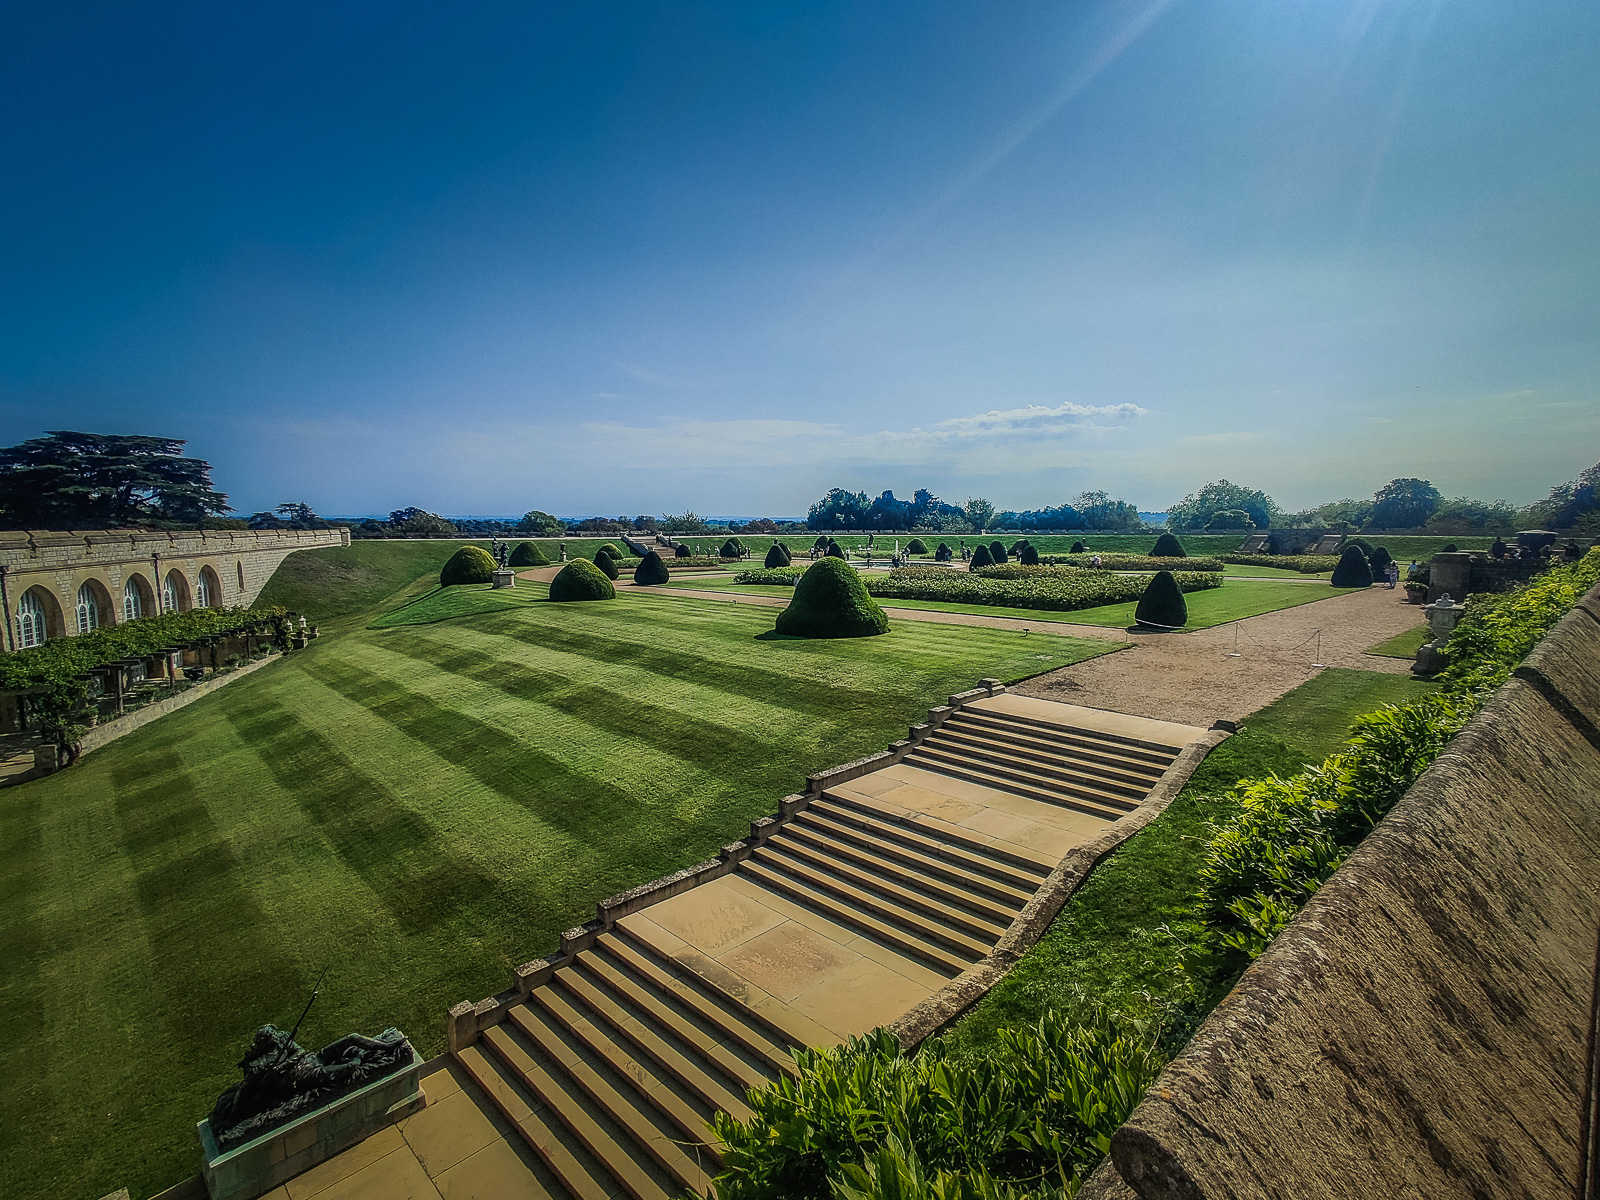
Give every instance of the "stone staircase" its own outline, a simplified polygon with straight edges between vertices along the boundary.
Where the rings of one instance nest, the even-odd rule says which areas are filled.
[[[1205,732],[991,692],[956,697],[892,752],[812,778],[810,793],[786,799],[779,816],[755,823],[750,840],[725,848],[723,857],[602,904],[600,920],[563,935],[563,953],[520,969],[518,989],[452,1010],[453,1057],[482,1104],[497,1110],[528,1172],[518,1195],[653,1200],[709,1193],[723,1157],[711,1125],[717,1110],[748,1118],[747,1092],[795,1071],[790,1052],[892,1024],[989,956],[1069,849],[1099,837],[1112,822],[1137,808],[1184,746]]]

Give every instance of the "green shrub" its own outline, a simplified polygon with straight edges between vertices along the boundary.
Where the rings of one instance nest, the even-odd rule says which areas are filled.
[[[830,555],[811,565],[797,583],[793,600],[778,616],[775,628],[779,634],[810,638],[837,638],[871,636],[888,632],[888,617],[868,593],[858,572],[843,561]]]
[[[909,543],[906,549],[906,554],[920,556],[929,554],[928,546],[919,538],[914,538]]]
[[[775,542],[765,556],[764,566],[768,568],[779,568],[789,566],[791,560],[786,548]]]
[[[1372,571],[1367,558],[1358,545],[1353,543],[1345,548],[1332,574],[1331,581],[1332,586],[1338,588],[1367,588],[1373,583]]]
[[[614,581],[618,578],[620,573],[617,559],[603,550],[596,552],[593,562],[594,566],[610,580]]]
[[[994,561],[991,550],[981,542],[973,552],[969,562],[969,570],[975,571],[982,567],[993,565]]]
[[[1019,556],[1019,562],[1023,565],[1035,566],[1040,564],[1040,556],[1038,552],[1031,544],[1023,543]]]
[[[540,548],[531,542],[523,541],[514,547],[508,561],[508,565],[515,567],[530,567],[547,565],[549,560],[545,557]]]
[[[1111,1134],[1122,1124],[1153,1081],[1161,1061],[1145,1039],[1106,1022],[1073,1026],[1052,1011],[1036,1025],[999,1031],[997,1051],[983,1058],[956,1057],[936,1038],[907,1055],[891,1032],[881,1028],[832,1048],[796,1052],[797,1078],[784,1076],[750,1096],[752,1115],[746,1123],[718,1112],[714,1128],[727,1150],[715,1187],[718,1200],[1002,1200],[995,1184],[1016,1183],[1032,1196],[1042,1181],[1054,1197],[1070,1194],[1106,1155]],[[901,1180],[948,1174],[942,1187],[908,1191]]]
[[[1187,557],[1187,553],[1178,538],[1172,532],[1163,532],[1148,555],[1152,557],[1159,557],[1180,558]]]
[[[1187,608],[1185,599],[1173,572],[1164,570],[1153,575],[1141,597],[1135,611],[1135,622],[1140,625],[1161,628],[1165,627],[1180,628],[1187,623]]]
[[[1002,564],[1010,560],[1008,553],[1004,545],[997,540],[988,544],[988,549],[993,563]]]
[[[490,583],[497,565],[490,553],[478,546],[468,545],[460,548],[444,565],[440,573],[441,586]]]
[[[593,562],[579,558],[570,561],[551,582],[549,596],[552,601],[572,601],[603,600],[615,598],[615,590],[610,579]]]
[[[680,543],[675,547],[674,554],[675,558],[688,558],[693,556],[693,552],[687,544]]]
[[[842,560],[847,557],[843,549],[835,542],[830,540],[827,547],[825,556]]]
[[[654,586],[670,583],[670,571],[661,557],[655,550],[651,550],[641,561],[636,569],[633,576],[635,584],[643,586]]]
[[[1075,555],[1083,554],[1087,553],[1087,549],[1085,543],[1081,541],[1074,541],[1069,552]]]

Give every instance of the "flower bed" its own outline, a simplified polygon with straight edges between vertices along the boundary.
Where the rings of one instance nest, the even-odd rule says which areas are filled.
[[[1339,562],[1339,555],[1269,555],[1225,554],[1220,556],[1221,562],[1232,565],[1240,565],[1289,570],[1309,574],[1316,574],[1333,570]]]
[[[1062,611],[1071,611],[1136,600],[1143,594],[1148,580],[1106,572],[1027,569],[1021,577],[992,578],[987,571],[976,573],[926,567],[899,568],[883,576],[867,576],[864,580],[869,594],[881,599],[900,599]],[[1175,572],[1178,584],[1185,593],[1223,586],[1223,576],[1217,572]]]

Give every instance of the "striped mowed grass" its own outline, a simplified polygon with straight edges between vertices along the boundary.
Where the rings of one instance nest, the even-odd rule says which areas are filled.
[[[449,1004],[506,987],[513,965],[553,950],[560,930],[587,919],[596,900],[712,855],[814,770],[878,750],[944,696],[988,674],[1012,680],[1114,648],[1108,643],[902,621],[884,638],[824,643],[770,638],[771,610],[628,594],[611,603],[557,605],[524,584],[511,596],[459,589],[424,595],[381,629],[357,623],[99,751],[61,775],[0,791],[0,940],[8,969],[0,980],[0,1194],[13,1198],[102,1195],[124,1185],[146,1197],[197,1169],[195,1122],[210,1110],[258,1024],[292,1024],[322,967],[332,967],[300,1040],[307,1046],[396,1024],[429,1056],[443,1048],[443,1015]]]

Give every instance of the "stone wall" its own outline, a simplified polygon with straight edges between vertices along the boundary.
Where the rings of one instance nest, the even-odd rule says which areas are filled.
[[[1114,1137],[1111,1160],[1082,1192],[1083,1199],[1193,1200],[1364,1197],[1593,1197],[1597,938],[1600,919],[1600,588],[1596,588],[1553,631],[1241,979]]]
[[[49,637],[69,636],[77,632],[76,614],[80,589],[88,586],[97,598],[100,625],[111,625],[122,620],[124,589],[131,580],[140,593],[143,616],[161,611],[164,582],[172,575],[181,609],[194,606],[202,577],[208,582],[214,607],[247,606],[254,602],[284,557],[300,549],[349,545],[348,529],[325,530],[193,531],[102,530],[84,531],[0,531],[0,589],[7,614],[2,648],[15,650],[17,610],[23,596],[31,591],[44,607]]]

